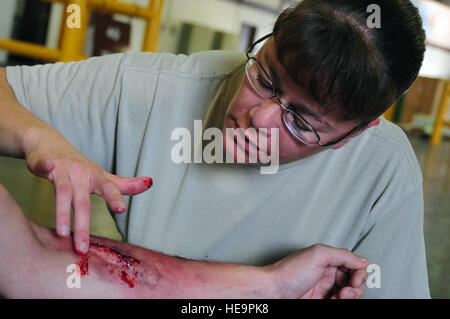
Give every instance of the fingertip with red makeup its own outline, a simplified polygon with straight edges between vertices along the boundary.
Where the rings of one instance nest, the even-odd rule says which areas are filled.
[[[147,177],[143,179],[143,182],[146,186],[148,190],[151,186],[152,188],[153,183],[153,179],[151,177]]]
[[[80,251],[75,245],[74,249],[76,252],[78,254],[82,256],[87,254],[87,252],[84,252]]]

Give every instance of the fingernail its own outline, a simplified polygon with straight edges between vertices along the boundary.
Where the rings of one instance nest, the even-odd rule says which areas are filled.
[[[78,245],[78,249],[76,249],[77,252],[82,255],[86,254],[87,250],[87,243],[84,241],[83,241]]]
[[[148,187],[146,188],[150,188],[153,184],[153,182],[152,178],[146,178],[143,180],[144,184]]]
[[[86,254],[75,247],[74,250],[75,250],[77,254],[81,255],[85,255]]]
[[[117,204],[115,210],[118,212],[124,212],[126,209],[126,207],[121,204]]]
[[[60,234],[63,236],[67,236],[69,233],[69,229],[68,225],[61,225],[60,228]]]
[[[354,293],[350,291],[349,293],[348,291],[347,297],[349,298],[353,298],[354,297]]]

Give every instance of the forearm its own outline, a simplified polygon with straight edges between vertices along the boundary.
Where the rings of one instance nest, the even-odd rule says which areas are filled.
[[[36,232],[45,248],[46,272],[40,276],[46,276],[51,296],[57,292],[58,296],[70,297],[74,296],[91,298],[100,297],[125,298],[257,298],[270,297],[269,280],[269,273],[261,267],[253,267],[243,265],[186,260],[162,254],[128,244],[93,236],[87,256],[80,256],[73,252],[71,239],[61,239],[55,236],[51,230],[41,228]],[[64,272],[67,266],[76,263],[81,266],[81,289],[69,289],[64,287],[66,279],[69,274]],[[52,292],[57,287],[62,287]]]
[[[232,264],[185,260],[165,255],[128,244],[92,236],[88,254],[84,257],[74,253],[71,238],[60,238],[52,231],[29,222],[18,207],[2,200],[0,231],[0,293],[6,297],[21,298],[255,298],[274,297],[270,272],[266,268]],[[71,273],[65,272],[70,264],[78,264],[81,268],[80,288],[68,288],[66,282]]]
[[[5,68],[0,68],[0,137],[0,155],[23,158],[25,155],[27,144],[30,144],[34,141],[28,141],[29,137],[36,136],[35,132],[52,132],[52,134],[57,134],[55,130],[30,112],[18,103],[12,90],[7,81]]]

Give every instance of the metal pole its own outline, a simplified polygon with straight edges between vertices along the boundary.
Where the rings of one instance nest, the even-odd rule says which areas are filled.
[[[65,11],[69,10],[71,5],[77,5],[80,10],[80,25],[73,27],[69,27],[67,19],[71,19],[71,14],[64,15],[67,17],[65,21],[63,21],[64,25],[64,30],[62,33],[61,45],[60,52],[59,61],[65,62],[74,61],[80,60],[84,58],[83,52],[85,45],[85,41],[91,12],[88,6],[88,0],[70,0],[66,2]],[[73,11],[72,15],[77,13]]]
[[[150,1],[149,5],[149,9],[150,13],[147,19],[145,33],[143,42],[142,51],[146,51],[155,52],[157,49],[160,28],[161,14],[162,14],[163,0],[148,0]]]
[[[446,124],[445,119],[446,114],[450,100],[450,81],[446,81],[441,100],[436,116],[435,121],[433,132],[430,140],[432,144],[437,144],[441,141],[443,128]]]

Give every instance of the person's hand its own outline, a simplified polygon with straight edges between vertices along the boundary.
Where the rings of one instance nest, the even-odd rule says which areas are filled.
[[[324,298],[341,299],[356,299],[362,296],[367,275],[368,260],[355,255],[346,249],[317,244],[294,253],[272,265],[267,266],[271,273],[274,286],[275,295],[281,298],[309,298],[320,299]]]
[[[105,171],[95,163],[84,156],[60,135],[50,132],[44,137],[40,136],[39,140],[28,141],[25,156],[28,169],[35,175],[49,180],[54,186],[56,201],[56,232],[62,237],[67,237],[70,233],[70,212],[72,206],[74,214],[74,247],[77,252],[83,254],[87,253],[89,245],[90,223],[90,194],[95,194],[103,197],[111,211],[121,214],[127,210],[122,195],[133,195],[138,194],[150,188],[153,182],[151,178],[147,177],[126,178],[113,175]],[[52,141],[50,143],[44,141]]]

